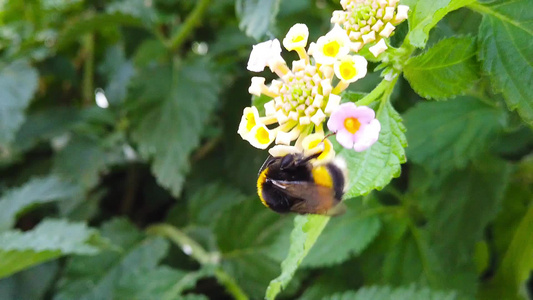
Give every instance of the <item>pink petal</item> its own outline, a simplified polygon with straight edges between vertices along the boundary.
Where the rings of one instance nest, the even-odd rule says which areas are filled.
[[[353,148],[354,144],[354,135],[350,133],[346,130],[341,130],[337,132],[336,137],[336,138],[340,145],[344,147],[345,148],[349,149]]]
[[[350,116],[358,119],[358,120],[361,124],[370,123],[374,118],[375,120],[375,111],[370,108],[366,106],[360,106],[351,111],[351,115]]]
[[[327,124],[329,130],[333,132],[336,132],[340,130],[344,129],[344,121],[346,118],[351,116],[352,111],[356,109],[357,107],[354,103],[350,102],[346,103],[343,103],[339,105],[335,111],[333,111]]]
[[[365,150],[372,146],[378,139],[381,128],[380,122],[376,119],[374,119],[367,126],[362,126],[358,132],[356,133],[355,140],[353,147],[355,151],[360,152]]]

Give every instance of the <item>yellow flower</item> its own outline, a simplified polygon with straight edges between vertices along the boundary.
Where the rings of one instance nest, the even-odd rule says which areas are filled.
[[[302,144],[304,151],[305,156],[311,155],[320,152],[322,152],[317,159],[327,161],[332,160],[335,156],[335,152],[332,144],[329,140],[324,138],[324,134],[319,132],[320,133],[314,133],[309,135],[303,139]]]
[[[340,26],[336,26],[324,36],[320,37],[317,41],[316,45],[312,51],[312,54],[317,64],[333,65],[337,59],[346,55],[350,50],[350,41],[348,36],[344,30]]]
[[[361,56],[357,55],[351,56],[347,55],[335,63],[334,67],[335,75],[341,80],[349,83],[354,82],[366,76],[367,70],[367,62],[365,58]]]
[[[242,118],[241,116],[241,121],[239,125],[238,134],[246,141],[252,129],[256,126],[259,121],[259,115],[258,111],[256,107],[252,106],[253,107],[248,107],[244,108]]]
[[[251,145],[259,149],[266,149],[274,140],[276,135],[275,131],[269,129],[263,124],[258,124],[252,128],[248,136],[248,140]]]
[[[293,25],[283,40],[283,45],[287,50],[292,51],[298,49],[303,49],[306,47],[309,34],[308,27],[304,24],[300,23]]]

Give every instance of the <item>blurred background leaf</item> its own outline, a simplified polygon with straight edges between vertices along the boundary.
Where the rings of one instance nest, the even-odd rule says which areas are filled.
[[[330,30],[331,11],[342,9],[339,1],[209,0],[20,1],[9,0],[0,3],[0,180],[0,299],[259,299],[265,297],[283,299],[524,299],[531,296],[531,209],[533,198],[531,104],[532,68],[530,0],[502,1],[443,0],[435,1],[401,0],[410,7],[410,19],[396,27],[386,67],[399,73],[383,81],[378,64],[369,63],[367,77],[351,85],[341,99],[373,107],[382,126],[379,141],[362,154],[340,149],[334,140],[337,154],[345,159],[349,169],[345,214],[337,217],[278,215],[263,207],[256,194],[257,172],[268,153],[252,147],[236,133],[244,106],[255,105],[262,111],[265,98],[251,98],[248,91],[252,76],[265,76],[268,82],[275,77],[268,70],[255,75],[245,69],[252,45],[264,40],[283,37],[294,23],[306,23],[312,42]],[[289,66],[297,54],[283,51]]]

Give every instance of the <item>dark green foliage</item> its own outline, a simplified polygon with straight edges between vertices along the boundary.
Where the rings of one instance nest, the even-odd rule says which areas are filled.
[[[250,77],[267,76],[267,82],[276,77],[267,70],[258,74],[245,70],[252,45],[275,37],[281,41],[293,23],[306,23],[312,42],[329,31],[332,11],[342,9],[338,1],[222,0],[132,0],[86,1],[48,0],[34,1],[0,0],[0,299],[288,299],[525,299],[533,267],[533,1],[400,0],[410,7],[408,20],[396,28],[389,50],[377,58],[369,56],[368,74],[342,94],[342,101],[373,107],[382,127],[378,141],[364,153],[343,149],[330,137],[338,156],[346,160],[349,175],[344,200],[348,210],[343,216],[279,215],[263,206],[255,193],[257,171],[268,154],[251,146],[236,133],[244,106],[255,105],[262,114],[268,97],[249,97]],[[298,55],[284,51],[282,55],[289,63]],[[96,93],[107,98],[107,105],[95,102]],[[359,54],[370,55],[365,47]]]

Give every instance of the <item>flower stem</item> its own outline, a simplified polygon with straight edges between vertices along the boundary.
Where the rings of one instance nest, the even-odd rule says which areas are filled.
[[[203,247],[194,240],[174,226],[166,224],[158,224],[150,226],[147,230],[148,233],[168,238],[172,241],[182,249],[193,258],[203,265],[206,264],[218,263],[218,253],[210,253],[206,251]]]
[[[189,15],[177,33],[171,37],[169,44],[168,44],[171,51],[175,51],[180,48],[193,29],[198,26],[204,13],[205,13],[210,4],[210,0],[199,0],[193,10]]]

